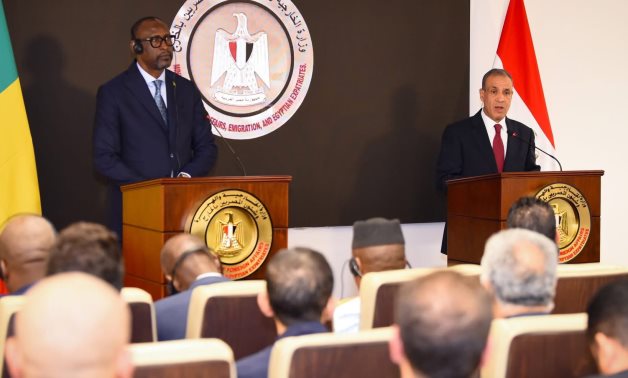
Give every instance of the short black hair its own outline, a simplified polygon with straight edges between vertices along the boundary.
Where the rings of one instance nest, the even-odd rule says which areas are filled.
[[[323,255],[316,251],[306,248],[282,249],[269,261],[266,272],[267,290],[271,307],[276,316],[284,325],[289,326],[294,323],[310,321],[320,321],[323,312],[331,295],[333,287],[333,276],[331,268]]]
[[[594,338],[596,333],[600,332],[607,336],[616,340],[623,346],[628,349],[628,280],[622,279],[611,283],[603,287],[594,295],[587,308],[588,318],[587,335],[590,343],[594,343]]]
[[[546,202],[534,197],[522,197],[515,202],[509,210],[507,221],[507,228],[521,228],[531,230],[543,234],[554,242],[556,239],[556,223],[555,214],[551,206]]]
[[[485,73],[482,79],[482,89],[486,89],[485,85],[487,80],[490,76],[503,76],[507,77],[512,81],[514,80],[513,79],[510,73],[504,69],[496,68],[494,68]]]
[[[157,21],[161,22],[165,24],[163,20],[158,17],[154,16],[147,16],[141,18],[134,22],[134,23],[131,27],[130,32],[131,36],[131,40],[133,40],[137,39],[137,32],[139,28],[143,22],[151,20],[152,21]]]
[[[123,287],[123,274],[124,270],[120,245],[116,234],[99,224],[86,222],[77,222],[62,230],[50,251],[50,256],[46,275],[52,275],[56,273],[78,271],[91,274],[104,280],[119,290]]]
[[[477,278],[468,277],[452,271],[442,270],[406,283],[401,287],[396,302],[395,321],[398,327],[404,348],[404,352],[415,373],[430,377],[468,377],[478,370],[483,352],[486,346],[492,317],[492,302],[490,294],[481,286]]]

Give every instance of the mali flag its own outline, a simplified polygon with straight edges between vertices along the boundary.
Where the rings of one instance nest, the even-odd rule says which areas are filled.
[[[15,64],[3,7],[0,3],[0,229],[8,217],[18,213],[41,213],[37,175],[33,146],[20,85]]]

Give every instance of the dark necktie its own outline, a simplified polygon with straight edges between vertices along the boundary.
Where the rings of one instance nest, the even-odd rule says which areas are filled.
[[[502,126],[497,123],[494,127],[496,132],[493,141],[493,151],[496,163],[497,163],[497,168],[500,173],[503,171],[504,159],[504,146],[500,134]]]
[[[167,124],[167,113],[165,104],[160,91],[162,81],[160,80],[156,80],[154,81],[153,81],[155,88],[155,92],[154,99],[161,115],[165,123]]]

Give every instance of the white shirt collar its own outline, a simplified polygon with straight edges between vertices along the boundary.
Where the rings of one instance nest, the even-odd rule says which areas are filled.
[[[489,117],[482,108],[481,114],[491,145],[492,145],[496,132],[494,126],[499,123],[502,127],[500,134],[500,137],[504,146],[504,153],[506,153],[507,147],[508,136],[507,131],[506,118],[505,118],[498,122],[496,122]]]
[[[500,124],[502,127],[502,129],[506,128],[506,123],[505,118],[504,118],[497,122],[493,120],[485,113],[484,108],[482,108],[481,115],[484,122],[485,126],[493,128],[495,124]]]
[[[209,277],[222,277],[222,274],[221,274],[217,272],[206,272],[208,273],[203,273],[201,274],[196,277],[196,281]]]
[[[143,69],[137,61],[136,63],[140,73],[144,79],[150,91],[152,98],[155,94],[155,89],[154,84],[151,84],[156,80],[162,80],[162,84],[160,92],[166,106],[167,106],[167,94],[165,82],[165,78],[166,74],[164,69],[159,77],[155,78]]]

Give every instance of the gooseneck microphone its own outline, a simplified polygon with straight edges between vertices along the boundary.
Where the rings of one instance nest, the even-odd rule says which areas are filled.
[[[213,129],[216,130],[224,144],[225,144],[235,158],[241,169],[243,176],[247,176],[246,169],[239,156],[234,149],[220,131],[218,127],[217,127],[211,123],[211,119],[209,121]]]
[[[557,162],[559,166],[561,173],[563,170],[562,166],[560,162],[556,157],[540,148],[535,145],[533,145],[525,139],[520,136],[519,135],[516,131],[513,131],[509,129],[505,130],[509,136],[510,135],[515,138],[525,143],[529,146],[531,146],[548,156]]]

